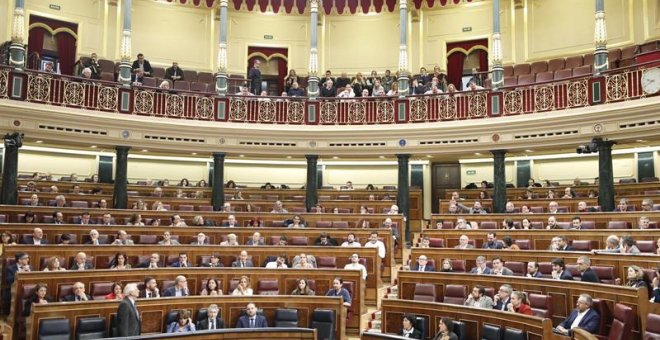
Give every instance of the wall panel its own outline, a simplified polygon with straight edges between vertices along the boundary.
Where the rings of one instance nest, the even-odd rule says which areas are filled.
[[[229,180],[234,180],[238,185],[259,186],[269,182],[275,186],[286,184],[293,188],[298,188],[305,184],[306,180],[306,164],[251,164],[225,163],[225,183]]]
[[[343,185],[348,181],[352,181],[355,188],[364,189],[368,183],[373,185],[381,188],[384,185],[397,185],[398,179],[398,170],[396,164],[388,165],[360,165],[357,163],[353,165],[327,165],[324,174],[324,185],[331,185],[337,187]]]
[[[142,159],[133,158],[129,156],[127,169],[129,181],[133,182],[139,180],[157,180],[168,179],[171,185],[177,185],[182,178],[186,178],[195,183],[201,179],[207,180],[207,162],[193,162],[164,160]]]
[[[96,155],[90,155],[54,153],[21,149],[19,153],[18,166],[18,170],[19,174],[31,174],[35,172],[39,172],[43,173],[50,172],[55,179],[64,176],[68,176],[72,173],[76,173],[80,177],[89,177],[97,172],[98,166],[97,167]]]
[[[461,186],[464,187],[470,183],[475,183],[478,187],[481,181],[485,180],[492,183],[494,180],[493,162],[485,162],[483,163],[461,163],[461,179],[462,183]],[[507,161],[505,164],[505,175],[507,183],[515,183],[516,168],[513,161]]]

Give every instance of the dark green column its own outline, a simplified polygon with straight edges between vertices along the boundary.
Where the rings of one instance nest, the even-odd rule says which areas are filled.
[[[113,205],[115,209],[127,209],[128,204],[127,185],[128,181],[127,172],[127,158],[130,147],[128,146],[116,146],[115,174],[113,198]]]
[[[213,171],[212,192],[212,203],[214,211],[218,211],[221,210],[224,204],[224,162],[226,154],[222,152],[213,153],[214,167]]]
[[[1,195],[0,200],[2,204],[9,205],[17,205],[17,192],[18,152],[20,147],[22,147],[22,141],[23,135],[16,132],[11,134],[5,134],[4,139],[5,152],[4,157],[4,166],[2,178],[2,188],[0,194]]]
[[[307,166],[306,191],[305,201],[307,212],[311,212],[312,208],[318,203],[318,180],[317,171],[318,159],[318,155],[306,155],[307,162]]]
[[[612,155],[612,146],[617,143],[613,141],[605,141],[600,138],[594,139],[598,147],[599,159],[599,188],[598,201],[602,211],[606,212],[613,211],[615,207],[615,203],[614,199],[615,195],[613,174]]]
[[[507,200],[506,195],[506,188],[505,165],[505,158],[506,150],[493,150],[492,152],[494,159],[494,183],[493,206],[493,213],[504,213]]]
[[[397,154],[398,164],[398,181],[397,204],[399,208],[399,211],[404,217],[405,228],[403,237],[405,237],[401,244],[405,241],[407,245],[411,245],[411,240],[409,216],[409,160],[411,156],[410,154]]]

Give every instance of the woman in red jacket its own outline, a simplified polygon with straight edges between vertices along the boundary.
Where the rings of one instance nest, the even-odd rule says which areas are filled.
[[[512,312],[530,315],[533,315],[532,309],[529,305],[525,303],[526,301],[526,297],[524,293],[519,291],[515,291],[511,293],[511,301],[508,305],[508,311]]]

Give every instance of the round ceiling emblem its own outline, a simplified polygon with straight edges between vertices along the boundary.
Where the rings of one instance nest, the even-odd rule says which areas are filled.
[[[593,129],[594,133],[595,133],[599,134],[604,132],[604,127],[602,123],[597,123],[593,125]]]
[[[317,146],[317,142],[315,141],[310,141],[309,144],[310,147],[315,148]]]
[[[12,123],[14,127],[20,127],[22,124],[23,123],[19,120],[14,120]]]
[[[224,138],[220,138],[219,140],[219,144],[225,144],[225,139]]]
[[[121,136],[125,139],[129,138],[130,136],[130,132],[128,130],[124,130],[121,132]]]
[[[500,138],[501,138],[499,134],[493,134],[492,137],[491,136],[493,142],[499,142]]]
[[[408,142],[404,139],[400,139],[399,142],[399,146],[401,147],[405,147],[407,143]]]

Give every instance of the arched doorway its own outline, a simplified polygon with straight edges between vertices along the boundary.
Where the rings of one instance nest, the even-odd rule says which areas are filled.
[[[447,63],[448,79],[449,83],[453,83],[458,89],[463,89],[464,77],[469,78],[472,74],[472,69],[474,68],[481,72],[488,71],[488,39],[475,40],[449,43],[447,45]]]
[[[266,82],[266,85],[261,87],[268,92],[268,95],[279,96],[282,91],[284,91],[284,78],[288,71],[288,49],[286,48],[258,47],[254,46],[248,46],[248,72],[256,60],[260,60],[261,64],[260,68],[262,76],[262,83]]]
[[[55,67],[54,69],[62,74],[72,75],[76,57],[77,31],[77,24],[43,17],[34,15],[30,15],[29,22],[28,55],[30,68],[42,70],[46,63],[53,63]]]

